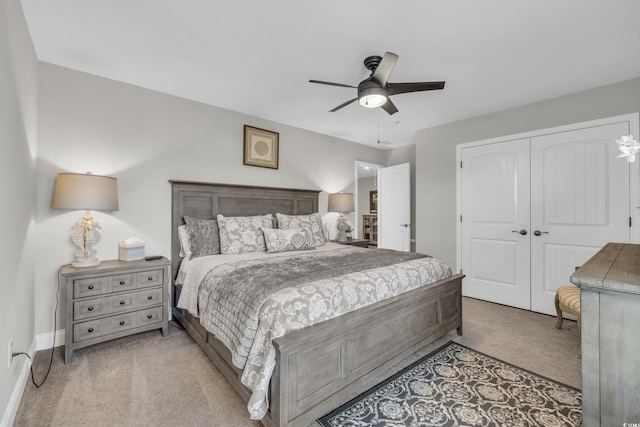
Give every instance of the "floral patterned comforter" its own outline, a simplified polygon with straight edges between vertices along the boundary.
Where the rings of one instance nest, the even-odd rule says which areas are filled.
[[[283,336],[286,332],[303,328],[448,277],[452,274],[451,268],[437,259],[415,254],[377,249],[373,250],[340,245],[331,245],[330,250],[316,250],[286,253],[275,256],[254,255],[241,257],[232,262],[224,262],[198,259],[198,274],[180,273],[185,279],[178,307],[187,309],[194,315],[199,317],[202,325],[219,339],[231,350],[233,364],[244,371],[240,381],[253,392],[247,407],[252,419],[262,419],[268,410],[268,387],[275,364],[275,350],[271,339]],[[203,267],[209,263],[215,265]]]

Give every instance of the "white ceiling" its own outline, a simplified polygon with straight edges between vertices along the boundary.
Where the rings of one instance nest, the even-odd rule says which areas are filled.
[[[640,0],[400,0],[395,2],[379,0],[321,1],[297,0],[254,1],[178,0],[21,0],[39,60],[360,143],[378,146],[378,139],[392,143],[382,149],[413,143],[416,130],[525,104],[640,76]],[[370,75],[361,62],[369,55],[383,55],[387,50],[400,55],[390,82],[446,80],[445,90],[397,95],[392,98],[400,112],[390,117],[382,109],[365,109],[356,102],[333,114],[327,111],[356,95],[356,90],[308,83],[309,78],[355,85]]]

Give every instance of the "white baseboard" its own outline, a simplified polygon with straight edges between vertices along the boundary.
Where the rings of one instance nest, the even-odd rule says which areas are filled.
[[[27,383],[30,379],[30,373],[31,361],[34,357],[37,351],[48,349],[52,347],[53,343],[54,333],[49,331],[48,333],[40,334],[35,337],[28,352],[30,359],[25,357],[25,360],[21,369],[20,374],[14,388],[0,423],[0,427],[9,427],[13,425]],[[65,339],[65,330],[59,330],[55,332],[55,347],[64,345]]]
[[[35,338],[28,353],[31,359],[24,357],[25,359],[18,378],[2,418],[0,421],[0,427],[9,427],[13,425],[21,400],[25,388],[30,375],[31,360],[36,353],[35,346]]]
[[[36,351],[48,349],[53,346],[54,332],[48,332],[46,333],[40,334],[35,337],[36,345]],[[65,330],[59,330],[55,332],[55,347],[60,347],[58,346],[64,345],[65,339]]]

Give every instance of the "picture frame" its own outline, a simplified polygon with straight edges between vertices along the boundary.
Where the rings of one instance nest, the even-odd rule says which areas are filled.
[[[378,209],[378,191],[376,190],[370,190],[369,199],[370,213],[377,213]]]
[[[279,169],[279,133],[246,125],[244,125],[244,135],[243,164],[245,165],[276,169]]]

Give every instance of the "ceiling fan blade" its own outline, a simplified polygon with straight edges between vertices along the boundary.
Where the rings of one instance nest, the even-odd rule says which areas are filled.
[[[343,87],[352,88],[356,88],[356,87],[349,85],[338,83],[329,82],[314,80],[309,80],[310,83],[322,84],[327,85]]]
[[[438,90],[443,89],[445,85],[445,81],[440,81],[438,82],[424,82],[402,83],[388,83],[389,93],[390,96],[393,95],[412,92],[434,90]]]
[[[398,59],[398,55],[390,52],[386,52],[371,77],[373,79],[380,83],[382,86],[386,85],[388,79]]]
[[[352,103],[358,99],[359,98],[354,98],[336,107],[331,110],[330,111],[330,112],[334,112]]]
[[[386,103],[379,107],[386,111],[389,115],[393,115],[395,113],[399,111],[393,102],[388,97]]]

